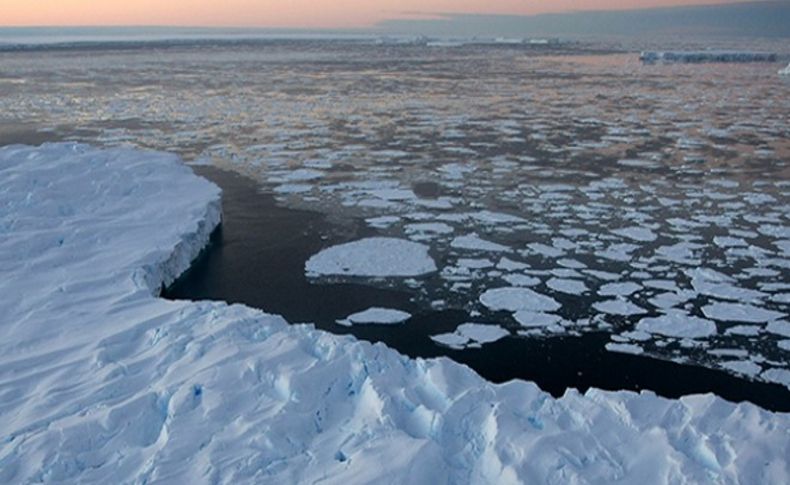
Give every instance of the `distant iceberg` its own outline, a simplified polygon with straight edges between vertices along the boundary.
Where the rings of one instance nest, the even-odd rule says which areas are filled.
[[[777,55],[774,53],[742,51],[643,51],[640,55],[640,60],[644,63],[648,64],[661,63],[738,63],[761,62],[777,62]]]

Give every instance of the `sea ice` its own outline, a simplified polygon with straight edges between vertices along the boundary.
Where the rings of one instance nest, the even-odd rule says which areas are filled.
[[[537,312],[529,310],[521,310],[514,313],[513,317],[522,327],[548,327],[556,325],[563,320],[560,316],[541,312]]]
[[[462,249],[478,251],[493,252],[506,252],[511,250],[507,246],[501,245],[481,238],[475,234],[468,234],[470,235],[459,236],[453,239],[450,246],[457,249]]]
[[[518,286],[525,287],[534,286],[538,285],[541,281],[539,278],[516,273],[515,273],[513,274],[502,275],[502,279],[512,286]]]
[[[510,334],[507,330],[497,325],[493,325],[476,323],[465,323],[458,326],[455,332],[431,336],[431,339],[439,343],[455,349],[460,349],[473,346],[478,347],[484,344],[497,341]]]
[[[650,242],[656,240],[657,236],[654,232],[647,228],[635,226],[636,227],[629,227],[612,230],[611,232],[623,237],[642,242]]]
[[[512,312],[517,312],[522,310],[526,310],[542,312],[547,311],[549,312],[558,310],[561,306],[557,301],[552,298],[534,291],[527,288],[515,287],[504,287],[502,288],[490,289],[484,292],[479,298],[481,303],[491,310],[496,311],[502,310]]]
[[[341,325],[347,326],[367,324],[388,325],[400,324],[411,318],[411,314],[399,310],[374,307],[361,312],[355,313],[342,320],[336,322]]]
[[[758,375],[762,371],[762,367],[755,363],[751,361],[745,360],[747,361],[729,361],[721,363],[721,367],[731,370],[737,373],[746,375],[750,376],[754,376]]]
[[[707,305],[702,308],[703,313],[709,318],[720,321],[744,322],[753,323],[764,323],[779,319],[785,316],[783,313],[755,306],[750,304],[717,302]]]
[[[598,289],[598,294],[602,296],[627,296],[643,288],[642,286],[633,282],[624,282],[620,283],[609,283],[602,286]]]
[[[583,281],[573,279],[551,278],[545,283],[548,287],[556,291],[574,295],[579,295],[585,293],[589,290]]]
[[[638,355],[644,352],[643,348],[635,344],[610,342],[605,345],[606,349],[611,352],[617,352]]]
[[[765,329],[768,332],[781,336],[786,337],[790,337],[790,322],[782,320],[769,322]]]
[[[305,265],[306,274],[311,277],[324,276],[396,277],[418,276],[436,271],[437,269],[434,261],[428,253],[428,246],[418,243],[402,239],[381,237],[372,237],[331,247],[323,250],[310,258]]]
[[[629,316],[647,313],[645,309],[634,304],[624,299],[618,298],[593,303],[593,307],[598,311],[607,314],[625,316]]]
[[[699,338],[708,337],[716,334],[716,325],[712,321],[689,315],[685,312],[680,310],[667,310],[666,314],[658,317],[650,318],[643,318],[636,326],[637,330],[671,337],[684,338]]]

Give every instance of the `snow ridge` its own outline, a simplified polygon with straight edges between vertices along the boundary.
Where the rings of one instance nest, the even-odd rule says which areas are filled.
[[[527,381],[495,385],[448,359],[411,360],[386,347],[318,331],[308,325],[289,325],[283,319],[247,307],[216,302],[170,302],[154,297],[160,287],[179,275],[198,254],[220,218],[219,188],[195,176],[172,156],[125,149],[101,150],[75,144],[49,144],[38,148],[14,146],[0,149],[0,380],[0,482],[172,483],[614,483],[788,483],[790,415],[767,412],[749,403],[732,404],[708,394],[669,400],[646,393],[590,391],[554,399]]]

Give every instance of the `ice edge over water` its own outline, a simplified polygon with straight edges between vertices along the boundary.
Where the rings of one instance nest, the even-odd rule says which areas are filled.
[[[217,302],[171,302],[155,298],[160,287],[176,278],[201,251],[220,218],[219,190],[180,167],[172,157],[121,150],[103,151],[62,143],[35,148],[0,149],[0,196],[11,193],[37,202],[30,205],[11,197],[18,210],[0,213],[1,254],[21,260],[3,279],[25,286],[44,263],[25,251],[41,240],[41,232],[25,227],[25,216],[58,223],[64,237],[44,254],[68,253],[49,277],[61,282],[54,295],[13,295],[14,286],[4,285],[3,306],[10,310],[0,322],[2,336],[22,334],[27,345],[4,342],[0,358],[0,375],[3,391],[0,403],[0,481],[106,481],[287,482],[370,483],[375,481],[457,483],[601,483],[638,480],[645,483],[688,482],[786,483],[790,475],[786,458],[790,452],[790,415],[767,412],[749,403],[733,404],[707,394],[668,400],[649,393],[590,391],[583,395],[573,391],[556,400],[527,381],[491,385],[465,367],[446,359],[411,360],[382,345],[335,336],[245,307]],[[86,230],[104,230],[112,244],[141,233],[140,228],[82,214],[90,202],[56,179],[38,183],[36,173],[45,176],[40,159],[72,164],[71,170],[82,170],[96,183],[130,192],[102,201],[112,209],[149,216],[138,220],[152,246],[131,245],[135,264],[124,268],[111,253],[119,248],[101,245],[93,252],[67,244]],[[118,168],[118,159],[150,166],[138,180],[115,177],[96,160]],[[190,211],[157,210],[173,192],[201,208]],[[152,197],[150,174],[158,171],[172,178],[161,186],[154,176]],[[136,292],[123,285],[125,270],[134,278]],[[88,276],[113,274],[108,286]],[[28,307],[42,296],[52,304]],[[53,322],[64,329],[53,334]]]

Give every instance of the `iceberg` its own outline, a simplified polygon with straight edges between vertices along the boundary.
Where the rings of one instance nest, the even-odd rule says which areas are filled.
[[[702,51],[645,51],[640,54],[640,60],[644,63],[648,64],[661,63],[736,63],[767,62],[772,63],[777,61],[778,56],[774,53],[742,51],[730,51],[704,50]]]
[[[410,359],[386,347],[320,331],[309,325],[289,325],[284,319],[248,307],[217,302],[166,301],[158,297],[161,289],[187,270],[221,220],[221,191],[197,176],[174,156],[125,148],[103,149],[69,143],[0,148],[0,442],[0,483],[60,482],[71,483],[474,483],[790,483],[790,414],[768,412],[750,403],[733,404],[710,394],[664,400],[650,392],[570,391],[556,400],[530,382],[489,383],[467,368],[448,359]],[[490,340],[496,328],[462,328],[465,337]],[[784,383],[788,376],[769,368],[765,378]]]

